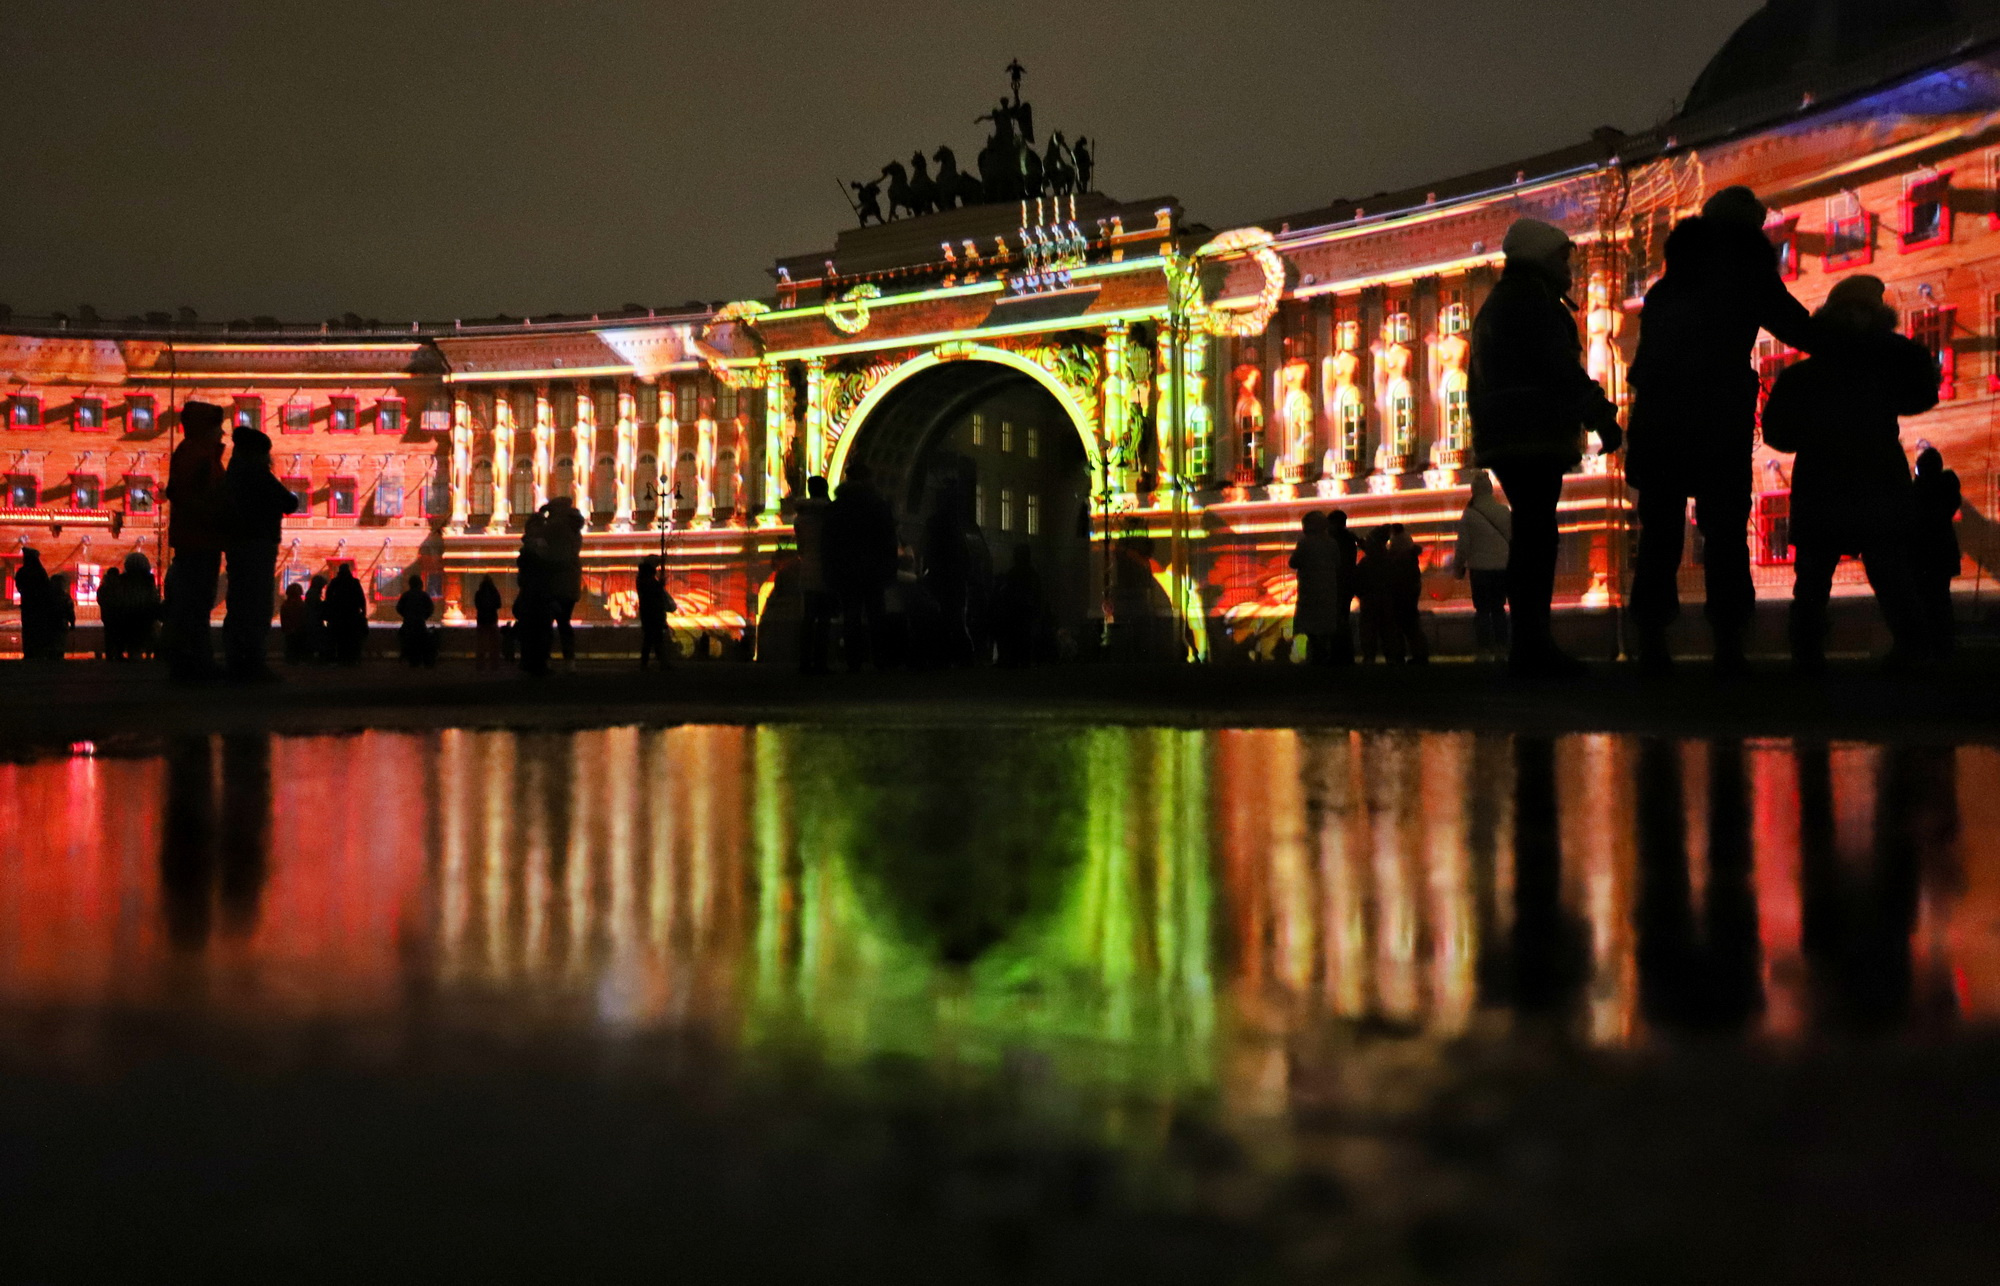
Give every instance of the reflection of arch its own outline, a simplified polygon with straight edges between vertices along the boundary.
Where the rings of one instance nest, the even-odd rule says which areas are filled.
[[[882,377],[856,405],[843,425],[832,426],[838,433],[824,476],[836,483],[843,475],[860,428],[889,395],[919,375],[952,362],[983,363],[1009,368],[1033,379],[1057,400],[1081,439],[1093,488],[1100,484],[1102,464],[1096,438],[1096,417],[1090,408],[1079,402],[1069,387],[1032,359],[1011,350],[985,345],[965,343],[927,352],[909,360]]]

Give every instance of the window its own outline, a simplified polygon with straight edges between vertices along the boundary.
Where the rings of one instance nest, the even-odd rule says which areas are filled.
[[[1038,495],[1030,494],[1026,497],[1025,522],[1025,533],[1030,536],[1040,535],[1040,499]]]
[[[379,433],[400,435],[404,431],[405,417],[405,402],[399,398],[379,399],[376,404],[375,431]]]
[[[574,484],[574,462],[569,456],[557,458],[553,467],[551,483],[551,493],[552,497],[573,498],[575,493]]]
[[[1952,217],[1949,202],[1951,172],[1923,172],[1906,180],[1901,210],[1902,216],[1901,249],[1905,252],[1948,243],[1951,237]]]
[[[378,565],[372,572],[372,594],[376,601],[396,601],[406,588],[405,568],[398,565]]]
[[[1785,565],[1793,561],[1789,532],[1789,490],[1775,490],[1759,494],[1756,498],[1755,523],[1755,558],[1759,565]]]
[[[1873,250],[1874,216],[1865,210],[1857,193],[1846,191],[1828,199],[1826,216],[1827,228],[1827,249],[1824,262],[1827,268],[1834,269],[1863,265],[1872,262]]]
[[[609,455],[602,455],[597,458],[592,480],[591,503],[594,511],[607,512],[615,510],[616,498],[615,459]]]
[[[75,569],[71,587],[74,601],[78,604],[95,604],[98,599],[98,593],[102,577],[102,566],[94,563],[79,563]]]
[[[129,515],[141,515],[154,513],[155,508],[155,480],[149,475],[126,475],[124,479],[124,511]]]
[[[7,412],[8,427],[14,429],[23,429],[37,427],[41,424],[41,406],[39,397],[28,395],[13,395],[8,399]]]
[[[1447,450],[1463,450],[1470,440],[1469,399],[1466,377],[1461,372],[1453,372],[1446,377],[1444,397],[1444,444]]]
[[[246,428],[263,430],[263,404],[261,398],[249,397],[240,397],[234,400],[231,422],[233,428]]]
[[[422,428],[426,431],[449,431],[452,426],[452,411],[449,397],[442,394],[433,394],[427,398],[422,416]]]
[[[469,512],[478,515],[490,515],[493,509],[495,495],[492,463],[488,460],[480,459],[473,463]]]
[[[975,488],[974,507],[974,520],[976,526],[984,527],[986,523],[986,489],[983,484],[977,484]]]
[[[72,496],[71,507],[80,510],[98,510],[101,506],[101,483],[98,476],[86,474],[73,474],[70,479]]]
[[[1755,362],[1759,381],[1759,412],[1760,418],[1763,402],[1768,396],[1778,376],[1785,368],[1801,359],[1802,354],[1765,334],[1759,338],[1754,351]]]
[[[331,517],[342,518],[355,517],[357,510],[357,499],[358,491],[356,479],[349,477],[337,477],[329,480],[328,499],[328,512]]]
[[[1012,507],[1013,495],[1011,489],[1002,488],[1000,492],[999,499],[999,527],[1004,533],[1013,530],[1012,515]]]
[[[332,432],[343,433],[351,433],[356,431],[358,421],[356,400],[350,397],[337,397],[332,399],[330,404],[329,427]]]
[[[20,474],[9,474],[6,479],[6,507],[10,509],[34,509],[38,503],[38,484],[34,475]]]
[[[645,512],[652,512],[658,509],[659,485],[660,480],[657,458],[651,454],[641,454],[638,458],[636,468],[636,509]]]
[[[659,417],[660,399],[658,385],[642,383],[636,387],[636,416],[642,422],[655,422]]]
[[[1938,368],[1940,377],[1939,394],[1942,401],[1955,399],[1955,351],[1951,343],[1955,318],[1955,307],[1930,305],[1914,311],[1910,318],[1910,336],[1929,351]]]
[[[1469,309],[1464,301],[1462,291],[1453,291],[1440,311],[1439,318],[1439,334],[1444,335],[1454,335],[1466,332],[1470,327]]]
[[[975,447],[981,447],[985,445],[985,420],[982,413],[974,413],[971,417],[971,445]]]
[[[1029,426],[1026,430],[1026,454],[1031,460],[1039,457],[1039,432],[1037,426]]]
[[[1000,425],[1000,450],[1004,453],[1011,453],[1013,449],[1013,425],[1008,421],[1003,420]]]
[[[293,562],[286,565],[279,571],[279,597],[283,598],[293,584],[309,587],[313,573],[311,568],[301,563]]]
[[[291,492],[298,504],[292,516],[301,519],[311,516],[311,484],[308,478],[300,476],[288,476],[280,480],[286,489]]]
[[[1765,231],[1776,252],[1781,277],[1787,281],[1797,280],[1800,270],[1798,221],[1795,216],[1767,225]]]
[[[310,402],[302,399],[295,399],[285,404],[282,428],[284,433],[292,434],[309,432],[311,428],[312,406]]]
[[[377,482],[374,489],[373,512],[380,517],[401,517],[403,512],[403,486],[401,480],[385,474]]]
[[[1390,406],[1393,448],[1398,457],[1407,456],[1415,450],[1415,405],[1413,396],[1405,390],[1392,396]]]
[[[157,425],[155,400],[148,396],[139,396],[126,399],[126,428],[128,433],[137,434],[151,434]]]
[[[697,390],[693,382],[680,382],[675,385],[676,409],[677,418],[684,423],[692,423],[697,417]]]
[[[72,418],[72,428],[79,431],[102,431],[105,426],[105,414],[103,400],[96,398],[79,398],[73,403]]]
[[[512,469],[509,494],[511,509],[518,514],[529,514],[535,509],[533,469],[530,461],[522,460],[515,463]]]
[[[1384,326],[1384,340],[1391,344],[1408,344],[1412,342],[1413,331],[1412,320],[1407,303],[1398,303],[1386,316]]]
[[[1349,318],[1338,322],[1335,328],[1335,347],[1337,351],[1350,352],[1357,350],[1359,346],[1359,321]]]
[[[451,510],[451,500],[448,480],[443,470],[433,467],[426,480],[424,491],[424,509],[426,517],[449,518]]]
[[[726,421],[734,419],[738,410],[738,399],[737,390],[725,384],[719,390],[717,397],[717,408],[716,415],[719,420]]]

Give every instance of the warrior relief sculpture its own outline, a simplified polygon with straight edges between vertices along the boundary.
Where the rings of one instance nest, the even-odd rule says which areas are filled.
[[[1291,485],[1303,484],[1312,468],[1315,442],[1314,407],[1309,385],[1312,373],[1311,363],[1295,356],[1280,369],[1281,384],[1280,419],[1286,438],[1283,481]]]

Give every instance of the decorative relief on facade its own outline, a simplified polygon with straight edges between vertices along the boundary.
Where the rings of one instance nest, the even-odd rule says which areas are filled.
[[[1470,313],[1464,299],[1452,296],[1439,311],[1438,338],[1433,348],[1439,432],[1431,452],[1431,470],[1426,479],[1432,485],[1449,485],[1456,480],[1456,472],[1464,467],[1470,435],[1469,396]]]
[[[838,369],[829,380],[829,421],[836,440],[850,428],[849,422],[856,408],[881,381],[903,364],[897,358],[879,356],[866,364],[848,364]]]
[[[1322,401],[1328,418],[1329,442],[1322,465],[1319,493],[1326,496],[1344,494],[1349,482],[1363,473],[1366,448],[1365,400],[1360,389],[1359,322],[1348,318],[1334,324],[1334,353],[1321,361]]]
[[[1394,304],[1384,320],[1378,366],[1383,431],[1376,452],[1375,470],[1383,490],[1395,490],[1395,477],[1411,472],[1415,462],[1417,419],[1414,374],[1413,326],[1408,303]]]
[[[1196,251],[1196,260],[1247,252],[1262,277],[1259,292],[1249,309],[1219,309],[1205,305],[1201,310],[1201,325],[1209,335],[1234,337],[1249,337],[1263,334],[1276,310],[1284,290],[1286,274],[1284,261],[1273,247],[1273,235],[1261,228],[1247,227],[1225,231]]]
[[[1027,340],[1006,345],[1013,351],[1033,362],[1060,384],[1092,422],[1081,426],[1085,432],[1096,432],[1100,421],[1098,391],[1104,362],[1096,348],[1085,342],[1047,337],[1034,337]]]
[[[1284,451],[1278,479],[1288,490],[1288,496],[1297,494],[1295,488],[1306,482],[1314,461],[1316,441],[1315,409],[1310,387],[1313,371],[1311,363],[1302,356],[1293,355],[1280,370],[1279,422],[1284,436]]]
[[[1262,393],[1264,375],[1261,366],[1245,361],[1236,366],[1232,373],[1233,398],[1232,423],[1236,438],[1237,460],[1232,481],[1239,487],[1257,485],[1263,478],[1266,417]]]
[[[842,294],[836,299],[827,301],[823,307],[828,322],[844,334],[858,334],[868,327],[870,319],[869,301],[881,298],[881,289],[872,283],[863,283]]]

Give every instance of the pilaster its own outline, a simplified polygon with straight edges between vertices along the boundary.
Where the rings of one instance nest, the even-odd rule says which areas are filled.
[[[636,396],[629,380],[623,378],[618,382],[615,469],[615,507],[613,530],[626,533],[633,529],[633,502],[637,451]]]

